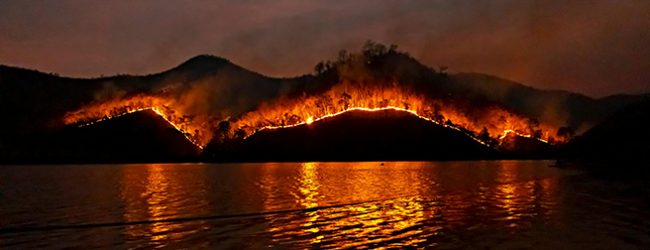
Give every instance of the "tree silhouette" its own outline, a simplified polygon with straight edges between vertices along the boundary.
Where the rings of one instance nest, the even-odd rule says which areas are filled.
[[[491,139],[490,135],[486,127],[483,127],[481,131],[478,136],[478,139],[484,142],[489,142]]]
[[[331,108],[332,110],[334,106],[333,100],[329,95],[325,95],[320,99],[322,99],[322,103],[324,111],[325,114],[329,114]]]
[[[397,53],[398,51],[398,46],[394,44],[391,44],[389,47],[388,53]]]
[[[435,121],[439,123],[440,123],[444,122],[445,118],[441,113],[441,111],[442,107],[438,104],[435,104],[434,107],[433,113],[431,118]]]
[[[352,97],[347,92],[343,92],[340,97],[340,101],[339,99],[338,104],[343,106],[345,111],[346,110],[349,108],[350,101]]]
[[[362,53],[367,59],[371,59],[385,54],[389,51],[388,50],[385,45],[381,44],[382,43],[377,43],[371,40],[367,40],[362,49]]]
[[[219,121],[217,128],[220,141],[223,142],[227,139],[230,131],[231,126],[230,121],[225,120],[220,122]]]
[[[234,135],[235,138],[239,140],[243,140],[246,136],[247,135],[245,131],[241,128],[237,129]]]
[[[320,63],[317,63],[314,69],[316,74],[316,75],[320,75],[324,73],[325,69],[325,64],[322,62],[318,62]]]
[[[351,54],[346,51],[348,50],[340,50],[338,54],[337,61],[338,64],[345,63],[347,63],[350,59],[351,61]]]
[[[527,120],[528,125],[529,133],[534,136],[534,135],[537,131],[540,124],[538,120],[533,118],[531,118]],[[540,137],[535,137],[538,138]]]

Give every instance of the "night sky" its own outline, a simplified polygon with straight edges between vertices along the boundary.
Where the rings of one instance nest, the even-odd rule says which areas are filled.
[[[318,61],[333,58],[340,49],[356,51],[369,39],[388,44],[396,44],[422,62],[431,66],[446,65],[453,72],[481,72],[500,76],[543,89],[564,89],[598,97],[618,93],[637,93],[650,91],[650,0],[577,1],[519,0],[464,1],[452,0],[426,1],[389,1],[371,0],[349,1],[241,1],[117,1],[89,0],[63,1],[0,0],[0,64],[24,67],[76,77],[90,77],[120,73],[141,74],[158,72],[172,67],[198,54],[212,54],[223,57],[252,70],[271,76],[293,76],[311,72]]]

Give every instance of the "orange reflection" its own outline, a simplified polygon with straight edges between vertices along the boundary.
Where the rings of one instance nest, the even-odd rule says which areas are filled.
[[[300,195],[297,200],[303,208],[313,208],[318,207],[319,190],[318,175],[318,163],[309,162],[302,164],[300,179],[301,186],[299,187]],[[304,232],[307,233],[315,234],[319,232],[319,228],[312,225],[318,220],[319,216],[318,211],[306,212],[306,220],[303,224]],[[319,235],[312,239],[312,243],[319,243],[322,238],[323,237]]]
[[[301,212],[266,216],[269,226],[267,230],[276,244],[286,244],[307,247],[357,248],[381,246],[396,247],[426,247],[429,239],[443,236],[446,228],[474,228],[484,223],[495,223],[502,225],[500,221],[506,222],[505,227],[512,228],[524,225],[526,221],[553,209],[544,204],[553,204],[541,199],[554,199],[554,182],[548,179],[538,179],[539,173],[526,173],[517,162],[499,162],[485,164],[482,171],[487,173],[472,174],[472,163],[456,165],[444,163],[408,162],[394,162],[382,164],[375,162],[353,163],[304,163],[299,166],[292,183],[274,182],[280,185],[274,192],[292,192],[296,209],[305,209]],[[437,174],[448,169],[453,175],[441,177]],[[442,178],[450,179],[457,183],[447,183],[442,187],[437,183],[445,183]],[[280,168],[274,163],[270,168]],[[454,186],[463,190],[453,190]],[[268,192],[267,197],[275,195]],[[284,165],[284,169],[293,167]],[[468,168],[459,170],[450,168]],[[498,222],[483,222],[487,220]]]
[[[426,186],[418,176],[406,174],[394,175],[391,169],[398,168],[415,168],[422,167],[421,163],[392,163],[387,166],[380,166],[377,162],[346,164],[342,170],[340,163],[301,163],[293,192],[295,201],[299,208],[309,209],[301,214],[301,219],[287,218],[292,223],[284,223],[283,220],[271,219],[268,231],[285,240],[298,239],[306,244],[320,246],[354,247],[364,244],[386,240],[385,238],[372,239],[374,235],[392,235],[396,233],[395,238],[408,237],[422,233],[422,230],[404,230],[416,225],[425,218],[431,215],[431,211],[424,211],[424,206],[420,203],[422,199],[420,192],[416,187]],[[334,199],[336,204],[354,204],[334,209],[322,209],[310,210],[314,208],[333,205],[328,199]],[[321,178],[323,170],[328,173],[339,172],[343,178]],[[409,190],[416,190],[405,197],[393,197]],[[348,237],[366,238],[362,241],[347,239]],[[421,239],[412,239],[410,245],[417,243]],[[376,185],[380,183],[390,184],[386,186]],[[380,199],[388,199],[385,204]],[[333,241],[337,242],[336,245],[330,245]]]
[[[521,162],[515,161],[504,161],[499,165],[497,178],[499,185],[497,185],[494,196],[496,199],[496,204],[505,214],[503,220],[507,222],[507,227],[519,227],[523,217],[527,217],[543,215],[544,211],[538,211],[545,209],[540,204],[540,199],[545,198],[553,198],[551,197],[542,197],[554,192],[555,182],[547,178],[539,179],[537,174],[525,173],[532,169],[520,166]]]
[[[496,187],[496,195],[498,198],[497,206],[503,208],[507,214],[505,220],[510,221],[516,218],[516,213],[515,209],[517,204],[515,200],[518,197],[524,196],[524,195],[514,182],[516,180],[516,176],[517,166],[510,164],[512,162],[505,162],[501,165],[499,167],[498,179],[501,184]],[[516,224],[510,224],[510,226],[516,226]]]
[[[196,213],[195,208],[200,206],[201,202],[207,202],[206,197],[202,197],[201,190],[196,190],[189,181],[197,182],[197,179],[181,178],[176,175],[179,171],[177,166],[166,164],[149,164],[145,165],[133,165],[125,167],[122,182],[122,199],[124,203],[124,217],[126,222],[139,221],[151,221],[162,220],[182,216],[186,216]],[[126,236],[136,239],[148,238],[148,244],[163,245],[168,241],[180,238],[193,232],[189,230],[178,230],[188,225],[165,222],[155,222],[139,225],[126,226]],[[179,198],[186,196],[193,196],[194,203],[199,203],[192,206],[188,206],[184,204],[179,204]]]

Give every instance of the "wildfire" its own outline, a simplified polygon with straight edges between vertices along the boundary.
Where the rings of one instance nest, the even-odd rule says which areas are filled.
[[[150,110],[156,113],[177,130],[181,132],[187,139],[201,149],[208,143],[212,136],[213,125],[214,121],[207,116],[187,114],[177,110],[182,110],[180,105],[172,98],[168,98],[156,96],[139,95],[124,99],[118,99],[92,104],[75,111],[67,113],[62,120],[67,125],[76,124],[81,127],[86,126],[139,111]]]
[[[392,110],[408,112],[420,118],[442,126],[463,132],[475,140],[486,145],[493,145],[502,141],[508,133],[514,133],[520,136],[537,139],[543,142],[561,142],[552,136],[557,129],[553,126],[546,124],[541,124],[536,121],[509,111],[497,106],[478,107],[464,108],[454,103],[441,100],[433,100],[395,86],[389,87],[360,87],[348,84],[340,84],[322,94],[313,96],[304,96],[293,100],[281,99],[276,102],[263,105],[257,110],[247,113],[233,121],[233,129],[246,138],[255,133],[264,130],[285,128],[308,124],[354,110],[371,111]]]
[[[403,88],[396,84],[389,86],[366,86],[355,84],[341,83],[322,93],[315,95],[305,95],[295,98],[284,97],[270,103],[263,103],[255,110],[244,113],[229,121],[229,126],[217,126],[220,120],[207,113],[192,113],[172,97],[145,95],[139,95],[90,104],[78,110],[67,113],[63,119],[64,123],[85,126],[138,111],[151,110],[158,114],[194,144],[201,149],[212,140],[214,132],[218,131],[221,138],[247,138],[258,131],[285,128],[306,125],[350,111],[358,110],[367,111],[393,110],[407,112],[427,121],[465,133],[471,138],[485,145],[492,146],[498,145],[511,133],[549,143],[563,143],[562,138],[553,138],[557,128],[514,113],[495,105],[478,106],[474,105],[463,105],[457,101],[431,98]]]

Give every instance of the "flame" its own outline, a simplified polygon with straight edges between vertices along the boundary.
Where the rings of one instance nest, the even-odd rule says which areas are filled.
[[[535,121],[496,105],[469,105],[453,98],[432,98],[407,89],[396,83],[389,86],[366,85],[343,82],[317,95],[305,95],[295,98],[286,96],[269,103],[263,103],[254,110],[244,113],[229,121],[231,125],[224,131],[218,131],[223,138],[247,138],[258,131],[286,128],[309,124],[354,110],[369,111],[393,110],[407,112],[432,123],[462,132],[478,142],[490,146],[498,145],[511,133],[549,143],[563,143],[566,138],[553,138],[557,127]],[[152,110],[163,118],[195,145],[202,149],[210,142],[217,130],[219,119],[208,113],[192,112],[173,97],[161,95],[136,95],[134,96],[93,103],[64,115],[63,122],[68,125],[86,126],[127,114],[145,110]]]
[[[537,139],[545,143],[556,142],[562,142],[552,136],[558,128],[548,124],[543,124],[495,105],[463,107],[458,101],[450,100],[433,99],[402,88],[398,84],[388,87],[356,86],[352,84],[342,83],[319,95],[304,96],[294,99],[284,98],[272,103],[263,104],[257,110],[244,114],[233,121],[233,129],[245,132],[247,138],[257,132],[264,130],[287,128],[308,124],[339,115],[343,113],[356,110],[369,111],[393,110],[407,112],[427,121],[462,132],[479,142],[486,145],[493,145],[501,142],[507,134],[514,133],[520,136]]]
[[[208,143],[212,136],[214,120],[206,115],[196,115],[185,112],[180,112],[184,109],[172,98],[167,98],[160,96],[138,95],[127,98],[117,99],[91,104],[84,107],[78,110],[66,113],[63,119],[64,124],[69,125],[76,124],[80,127],[86,126],[132,113],[147,110],[151,110],[161,117],[177,130],[181,132],[188,140],[201,149]]]

